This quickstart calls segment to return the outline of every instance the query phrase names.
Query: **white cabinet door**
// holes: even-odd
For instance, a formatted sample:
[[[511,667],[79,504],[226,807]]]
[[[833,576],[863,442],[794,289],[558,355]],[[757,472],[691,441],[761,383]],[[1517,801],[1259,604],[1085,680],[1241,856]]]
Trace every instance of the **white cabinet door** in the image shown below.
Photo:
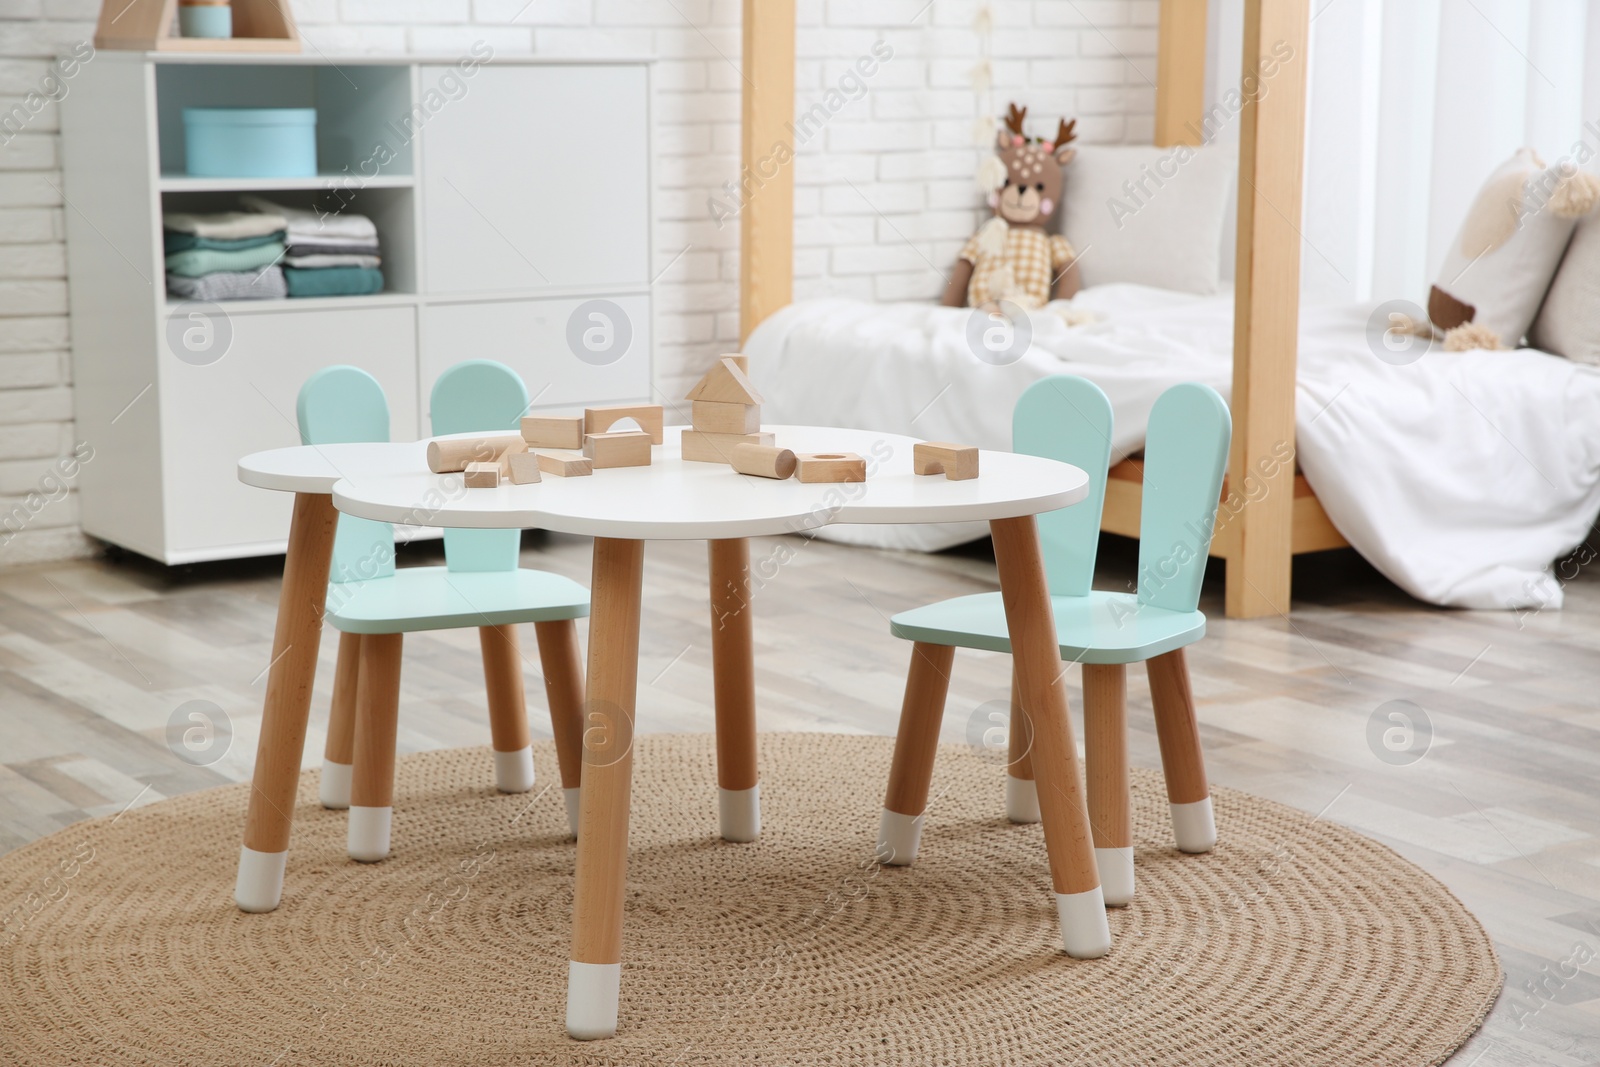
[[[258,313],[233,313],[224,324],[232,335],[224,356],[204,366],[182,361],[162,350],[161,385],[167,550],[170,561],[242,556],[264,550],[287,537],[291,495],[245,486],[237,480],[237,460],[250,452],[299,444],[296,416],[297,391],[312,372],[333,364],[351,364],[369,371],[382,385],[389,403],[391,439],[400,441],[418,438],[415,309],[406,306],[302,311],[281,307]]]
[[[569,298],[433,305],[422,309],[422,347],[420,393],[427,423],[426,401],[438,376],[451,365],[469,359],[491,359],[507,364],[522,376],[534,405],[542,408],[647,399],[650,392],[650,302],[647,295],[641,294],[597,299]]]
[[[430,294],[647,284],[649,145],[647,72],[639,65],[488,66],[463,79],[454,67],[421,67],[422,105],[431,111],[420,133],[427,286]]]

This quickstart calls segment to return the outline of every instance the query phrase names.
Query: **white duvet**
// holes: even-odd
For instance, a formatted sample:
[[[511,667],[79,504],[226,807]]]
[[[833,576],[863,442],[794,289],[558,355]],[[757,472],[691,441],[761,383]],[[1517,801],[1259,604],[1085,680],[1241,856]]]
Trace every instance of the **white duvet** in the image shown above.
[[[1559,608],[1561,589],[1550,564],[1584,541],[1600,508],[1600,371],[1537,351],[1448,353],[1436,346],[1412,364],[1394,366],[1375,357],[1365,335],[1373,305],[1303,309],[1297,395],[1297,460],[1329,516],[1348,541],[1389,578],[1418,598],[1441,605],[1475,608]],[[765,321],[746,344],[756,383],[764,395],[763,421],[871,428],[1008,450],[1011,408],[1026,385],[1046,375],[1074,372],[1098,383],[1112,400],[1116,422],[1113,461],[1142,447],[1151,403],[1164,389],[1180,381],[1203,381],[1227,396],[1231,386],[1232,296],[1200,297],[1127,284],[1085,289],[1070,306],[1097,316],[1090,324],[1068,327],[1055,313],[1035,312],[1031,348],[1010,366],[976,359],[965,338],[970,310],[828,299],[792,305]],[[835,528],[841,540],[933,551],[984,534],[981,523],[940,527]]]

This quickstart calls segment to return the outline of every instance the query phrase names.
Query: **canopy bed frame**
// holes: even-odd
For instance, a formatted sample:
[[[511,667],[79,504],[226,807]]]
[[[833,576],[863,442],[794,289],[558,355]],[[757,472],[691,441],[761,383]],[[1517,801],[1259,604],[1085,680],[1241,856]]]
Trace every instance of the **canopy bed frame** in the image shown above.
[[[1232,409],[1234,429],[1224,501],[1235,486],[1244,507],[1220,512],[1211,554],[1226,560],[1226,615],[1259,618],[1289,611],[1292,555],[1347,545],[1295,467],[1270,462],[1277,448],[1294,442],[1304,137],[1309,0],[1244,0],[1243,72],[1253,75],[1279,42],[1287,42],[1294,54],[1278,66],[1265,94],[1255,79],[1244,81],[1239,144]],[[740,301],[741,337],[792,299],[793,167],[775,163],[775,146],[789,146],[788,129],[795,113],[795,0],[743,0],[742,180],[746,183],[741,223]],[[1208,15],[1206,0],[1161,0],[1156,85],[1155,142],[1159,145],[1200,144],[1203,119]],[[1127,536],[1138,537],[1142,462],[1131,458],[1111,469],[1101,528]]]

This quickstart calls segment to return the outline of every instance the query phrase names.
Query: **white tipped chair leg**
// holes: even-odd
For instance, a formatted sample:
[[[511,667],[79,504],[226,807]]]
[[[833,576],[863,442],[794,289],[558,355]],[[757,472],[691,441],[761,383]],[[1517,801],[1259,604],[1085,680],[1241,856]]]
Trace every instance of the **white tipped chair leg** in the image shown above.
[[[1089,891],[1070,894],[1056,893],[1056,900],[1064,948],[1068,955],[1080,959],[1092,959],[1102,957],[1109,952],[1111,943],[1108,920],[1105,911],[1105,901],[1101,887]]]
[[[350,806],[352,775],[352,765],[324,760],[319,786],[319,798],[322,808],[333,810],[343,810]]]
[[[759,784],[748,789],[740,790],[719,789],[719,823],[721,836],[725,841],[743,843],[756,841],[760,833]]]
[[[577,1040],[592,1040],[610,1038],[616,1034],[619,1007],[620,963],[606,964],[590,964],[570,960],[566,1023],[568,1035]]]
[[[265,853],[242,845],[236,880],[235,899],[238,908],[248,913],[265,913],[275,910],[281,901],[287,852]]]
[[[1019,824],[1030,824],[1039,822],[1041,817],[1035,780],[1018,778],[1007,774],[1005,798],[1006,812],[1009,821]]]
[[[1207,797],[1200,801],[1180,804],[1174,803],[1169,805],[1175,838],[1178,849],[1183,852],[1196,854],[1210,852],[1217,842],[1217,836],[1211,798]]]
[[[920,837],[925,821],[925,815],[912,816],[899,813],[883,808],[881,814],[876,854],[880,863],[887,865],[909,865],[914,863],[919,849]]]
[[[493,758],[497,789],[504,793],[525,793],[531,790],[536,782],[531,745],[514,751],[506,752],[494,751]]]
[[[581,788],[576,788],[564,789],[564,799],[570,834],[574,840],[578,837],[581,805]]]
[[[1134,856],[1132,847],[1101,848],[1097,847],[1095,851],[1097,864],[1102,883],[1101,889],[1106,907],[1120,907],[1128,905],[1133,900],[1135,892]]]
[[[351,859],[361,862],[379,862],[389,855],[392,812],[392,807],[365,807],[353,805],[349,808],[347,830],[347,852]]]

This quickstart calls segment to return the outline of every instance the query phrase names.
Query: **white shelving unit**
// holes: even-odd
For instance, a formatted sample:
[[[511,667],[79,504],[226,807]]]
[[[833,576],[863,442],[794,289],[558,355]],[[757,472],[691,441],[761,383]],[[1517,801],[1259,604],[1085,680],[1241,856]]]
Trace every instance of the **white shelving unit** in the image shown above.
[[[169,564],[282,552],[290,500],[240,485],[234,463],[247,452],[298,443],[294,398],[307,375],[335,362],[362,366],[384,384],[395,440],[415,439],[427,429],[426,399],[439,372],[462,359],[496,358],[521,372],[539,410],[648,399],[651,380],[649,66],[640,61],[487,60],[464,74],[458,58],[102,52],[82,69],[61,109],[77,432],[96,449],[78,480],[85,532]],[[247,191],[287,205],[368,214],[380,230],[386,289],[375,295],[195,305],[166,299],[161,219],[164,212],[232,210]],[[195,178],[184,175],[182,109],[187,106],[316,107],[318,178]]]

